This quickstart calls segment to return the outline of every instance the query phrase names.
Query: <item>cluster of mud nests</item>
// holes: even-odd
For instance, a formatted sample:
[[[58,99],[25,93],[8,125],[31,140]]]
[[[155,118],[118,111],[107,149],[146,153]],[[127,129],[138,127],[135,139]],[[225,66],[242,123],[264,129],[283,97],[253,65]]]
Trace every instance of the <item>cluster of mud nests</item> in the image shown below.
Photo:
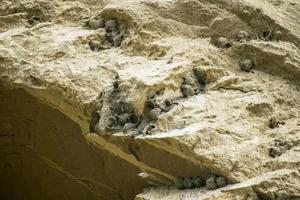
[[[103,135],[112,135],[118,133],[125,135],[129,135],[133,137],[151,135],[160,132],[156,126],[156,122],[161,115],[168,112],[176,106],[181,99],[187,98],[204,93],[206,89],[206,84],[210,82],[209,78],[205,71],[200,67],[196,67],[184,76],[178,88],[181,92],[182,96],[177,100],[170,98],[159,91],[145,98],[144,109],[142,113],[137,112],[135,108],[134,102],[130,101],[128,89],[124,89],[123,84],[128,84],[121,81],[118,76],[112,86],[101,93],[99,106],[92,116],[91,131]],[[98,40],[94,39],[88,43],[92,51],[99,51],[113,47],[119,47],[127,35],[127,27],[116,19],[99,17],[91,18],[86,25],[93,30],[100,30],[105,36]],[[236,43],[246,42],[253,39],[257,39],[267,41],[277,41],[281,39],[282,35],[280,31],[267,30],[254,36],[245,31],[239,31],[232,40],[222,36],[212,36],[211,41],[215,46],[221,49],[226,49],[230,48]],[[211,174],[204,181],[200,176],[192,177],[177,177],[174,184],[179,190],[190,189],[205,187],[210,190],[225,187],[228,183],[225,177],[213,174]],[[284,142],[276,141],[273,146],[269,149],[269,156],[275,158],[292,148],[292,144],[288,142]],[[252,72],[256,66],[256,62],[254,58],[245,55],[240,58],[239,63],[240,70],[247,73]],[[272,117],[269,121],[268,127],[272,129],[276,128],[280,125],[284,125],[284,122],[279,121],[276,117]]]
[[[98,51],[106,49],[113,47],[119,47],[123,41],[126,36],[127,30],[126,26],[121,23],[116,19],[114,18],[110,18],[108,19],[100,17],[90,19],[87,23],[87,25],[90,29],[95,30],[100,30],[104,31],[104,35],[99,36],[103,38],[99,39],[94,39],[90,41],[89,40],[89,45],[92,51]]]
[[[99,134],[104,135],[102,134],[109,135],[122,131],[125,132],[134,129],[140,124],[140,116],[136,113],[132,104],[127,101],[127,94],[120,89],[121,81],[117,80],[113,83],[113,87],[103,92],[100,97],[101,100],[99,109],[94,117],[96,118],[94,130]]]
[[[273,143],[272,147],[269,150],[269,156],[273,158],[279,157],[280,156],[288,151],[294,147],[296,145],[291,141],[290,141],[282,139],[283,140],[276,139]]]
[[[226,178],[222,177],[223,176],[218,176],[214,174],[210,174],[212,175],[209,175],[205,182],[199,177],[178,177],[176,181],[176,185],[178,189],[190,189],[199,188],[206,185],[207,189],[212,190],[226,186],[227,184]]]
[[[282,39],[283,38],[283,34],[281,31],[269,29],[261,32],[254,34],[256,35],[251,34],[246,31],[240,31],[236,34],[235,34],[234,38],[230,39],[227,38],[223,36],[216,35],[216,34],[212,36],[211,41],[213,44],[219,48],[229,48],[233,46],[234,42],[246,42],[250,40],[254,40],[273,41],[278,41]]]
[[[112,135],[117,134],[128,135],[134,138],[139,136],[153,135],[160,132],[156,126],[156,122],[162,114],[166,113],[173,109],[182,99],[189,98],[193,96],[205,93],[207,84],[211,82],[216,77],[211,77],[207,72],[200,67],[194,67],[192,71],[185,74],[178,88],[181,92],[182,96],[178,99],[174,99],[170,98],[161,91],[157,91],[153,94],[145,98],[144,107],[143,112],[139,114],[135,108],[134,102],[130,101],[130,95],[127,88],[122,86],[129,83],[120,80],[118,75],[111,86],[103,91],[100,96],[100,104],[98,108],[93,114],[91,126],[91,131],[103,135]],[[105,41],[109,44],[105,48],[105,43],[98,41],[91,41],[90,46],[93,51],[99,51],[107,48],[120,46],[126,35],[126,27],[122,25],[115,19],[93,18],[88,22],[88,26],[93,30],[103,29],[105,33]],[[205,187],[209,190],[225,187],[228,183],[225,177],[213,174],[203,179],[199,176],[191,177],[177,177],[173,185],[180,190],[200,188]],[[250,40],[251,36],[245,31],[240,31],[232,41],[224,37],[217,37],[211,41],[219,48],[229,48],[233,46],[234,42],[241,42]],[[269,150],[269,156],[274,158],[279,156],[292,148],[293,144],[290,142],[275,141],[274,145]],[[253,72],[256,65],[255,60],[245,55],[239,62],[240,70],[246,72]],[[276,128],[280,125],[284,125],[284,122],[280,121],[274,116],[269,121],[268,126],[272,129]],[[271,39],[276,36],[270,34],[266,35],[263,33],[260,37],[265,40]],[[167,186],[159,184],[153,186]]]
[[[154,94],[146,98],[144,105],[144,109],[142,114],[138,114],[134,108],[134,102],[129,101],[128,91],[121,85],[125,85],[129,83],[122,82],[118,76],[112,86],[102,92],[100,96],[100,106],[94,113],[92,117],[91,130],[101,135],[111,135],[117,133],[121,133],[135,137],[141,135],[152,135],[160,131],[156,128],[156,122],[162,114],[169,112],[174,107],[177,105],[180,98],[175,100],[164,95],[162,91],[158,91]],[[200,68],[195,68],[191,74],[183,77],[182,82],[179,88],[182,93],[182,98],[187,98],[205,92],[205,86],[207,79],[206,75]]]
[[[177,103],[170,98],[166,98],[163,105],[159,105],[156,100],[163,97],[159,91],[153,95],[148,98],[145,102],[144,108],[144,112],[139,115],[134,108],[134,105],[128,99],[128,95],[126,90],[122,89],[122,85],[128,84],[116,79],[111,87],[102,92],[100,96],[100,105],[98,110],[93,114],[91,126],[91,130],[101,135],[110,135],[121,132],[124,134],[129,135],[133,137],[140,135],[149,135],[154,134],[157,130],[155,123],[161,114],[165,113],[171,110]]]
[[[279,41],[283,39],[283,34],[281,31],[277,30],[268,29],[257,33],[255,34],[251,34],[246,31],[240,31],[236,34],[235,34],[234,38],[230,39],[223,36],[218,35],[214,34],[211,38],[211,43],[217,47],[223,49],[227,49],[231,47],[236,43],[243,43],[251,40],[272,41]],[[255,69],[256,63],[255,59],[247,55],[243,55],[240,59],[239,66],[240,64],[240,69],[245,72],[251,72]]]

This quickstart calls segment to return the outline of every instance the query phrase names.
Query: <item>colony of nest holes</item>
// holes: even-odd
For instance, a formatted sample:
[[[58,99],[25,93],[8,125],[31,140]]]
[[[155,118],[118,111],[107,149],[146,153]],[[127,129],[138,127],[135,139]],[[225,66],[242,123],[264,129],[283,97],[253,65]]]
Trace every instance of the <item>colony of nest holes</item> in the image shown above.
[[[99,110],[93,114],[91,126],[91,131],[103,135],[111,135],[116,133],[120,133],[134,137],[154,134],[160,131],[156,127],[156,122],[162,114],[169,112],[172,108],[178,104],[177,100],[169,98],[165,98],[162,104],[157,102],[163,98],[160,90],[148,97],[144,104],[144,110],[142,114],[138,115],[132,104],[127,101],[128,97],[125,90],[122,89],[122,82],[118,76],[109,89],[102,92],[100,96],[101,101]],[[126,34],[126,27],[119,24],[117,20],[111,19],[95,18],[88,21],[88,26],[92,29],[105,29],[105,36],[110,45],[115,47],[120,46]],[[178,189],[191,189],[206,186],[206,188],[211,190],[223,187],[227,185],[227,180],[223,177],[211,173],[204,182],[199,176],[193,177],[177,177],[175,184]],[[183,78],[180,88],[182,94],[182,98],[187,98],[205,92],[205,86],[207,82],[207,74],[199,68],[194,68],[192,74]],[[273,158],[277,157],[292,148],[293,144],[289,142],[285,142],[275,141],[274,145],[269,150],[269,155]],[[255,67],[255,60],[246,58],[240,60],[239,64],[242,71],[247,72],[251,72]],[[224,37],[218,37],[211,41],[219,48],[230,48],[233,44],[233,42]],[[278,38],[281,33],[263,32],[260,37],[262,40],[272,40]],[[240,42],[250,40],[248,32],[242,31],[235,36],[235,41]],[[273,116],[269,121],[269,128],[273,129],[285,124]],[[101,43],[97,41],[91,41],[89,44],[93,51],[98,51],[106,48]],[[109,104],[108,108],[104,108],[104,101]]]
[[[119,23],[117,19],[107,19],[100,17],[96,18],[92,18],[86,23],[89,28],[94,30],[103,29],[105,30],[105,36],[106,44],[98,40],[93,40],[89,41],[89,45],[91,50],[94,51],[98,51],[106,49],[112,47],[119,47],[123,41],[126,36],[127,29],[125,25]]]

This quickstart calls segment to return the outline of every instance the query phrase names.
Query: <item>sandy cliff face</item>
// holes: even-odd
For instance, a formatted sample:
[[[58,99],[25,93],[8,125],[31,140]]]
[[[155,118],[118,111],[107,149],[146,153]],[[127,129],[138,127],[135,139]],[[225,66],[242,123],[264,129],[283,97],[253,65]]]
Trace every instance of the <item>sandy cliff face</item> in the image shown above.
[[[230,0],[101,0],[83,0],[77,1],[55,0],[3,0],[0,7],[0,199],[135,199],[139,200],[158,199],[267,199],[275,200],[300,198],[300,7],[298,0]]]

